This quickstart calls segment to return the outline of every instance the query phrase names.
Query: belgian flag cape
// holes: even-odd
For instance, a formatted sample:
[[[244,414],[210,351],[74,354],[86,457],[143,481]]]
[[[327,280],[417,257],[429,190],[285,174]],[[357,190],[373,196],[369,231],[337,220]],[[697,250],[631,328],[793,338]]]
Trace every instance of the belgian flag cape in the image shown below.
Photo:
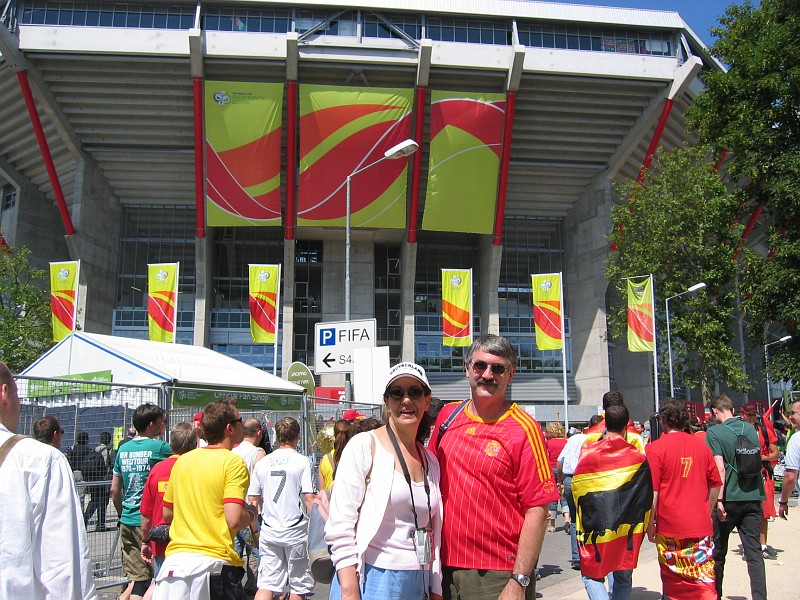
[[[574,473],[572,487],[577,513],[576,525],[582,575],[592,578],[603,578],[611,571],[633,569],[637,566],[639,551],[645,535],[653,500],[653,489],[650,471],[645,456],[622,438],[613,437],[586,444]]]

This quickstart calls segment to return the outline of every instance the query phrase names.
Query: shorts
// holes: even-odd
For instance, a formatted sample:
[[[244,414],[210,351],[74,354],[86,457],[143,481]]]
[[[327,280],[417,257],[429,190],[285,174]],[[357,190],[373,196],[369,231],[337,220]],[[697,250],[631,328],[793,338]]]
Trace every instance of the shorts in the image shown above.
[[[364,580],[360,587],[361,600],[421,600],[428,591],[430,586],[429,576],[430,571],[421,569],[411,570],[396,570],[384,569],[366,564],[365,569]],[[334,576],[330,589],[329,600],[341,600],[341,588],[338,580],[338,576]]]
[[[151,566],[144,562],[141,558],[141,527],[137,526],[131,526],[120,523],[120,529],[122,552],[123,573],[128,581],[146,581],[153,578],[153,572]]]
[[[314,589],[314,581],[311,575],[306,543],[302,542],[291,546],[276,545],[268,542],[262,537],[260,544],[260,560],[257,584],[259,590],[269,590],[276,593],[281,593],[288,583],[290,593],[303,596],[312,593]]]
[[[511,573],[510,571],[459,568],[443,566],[443,596],[445,600],[455,600],[460,597],[472,600],[495,600],[502,592],[509,580]],[[534,600],[536,596],[536,583],[534,573],[530,575],[531,581],[525,592],[525,600]]]
[[[768,519],[777,515],[775,504],[775,483],[772,478],[766,477],[764,480],[764,484],[766,497],[763,503],[763,518]]]

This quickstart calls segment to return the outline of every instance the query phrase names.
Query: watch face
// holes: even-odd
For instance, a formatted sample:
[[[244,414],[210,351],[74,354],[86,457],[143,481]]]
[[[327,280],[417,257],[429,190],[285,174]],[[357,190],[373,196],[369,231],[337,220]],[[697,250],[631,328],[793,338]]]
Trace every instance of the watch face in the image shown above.
[[[522,574],[512,574],[511,578],[518,582],[521,586],[526,587],[530,584],[530,577],[526,575]]]

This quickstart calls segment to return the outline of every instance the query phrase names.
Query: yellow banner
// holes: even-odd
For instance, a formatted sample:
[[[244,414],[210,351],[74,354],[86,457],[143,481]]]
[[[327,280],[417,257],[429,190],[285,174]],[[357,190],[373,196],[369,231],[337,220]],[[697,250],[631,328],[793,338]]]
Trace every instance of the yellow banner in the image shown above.
[[[249,264],[249,290],[250,328],[253,341],[257,343],[275,343],[278,325],[280,286],[280,265]]]
[[[70,261],[66,262],[50,262],[51,311],[53,334],[53,342],[59,342],[67,337],[75,330],[76,324],[77,294],[78,289],[80,261]]]
[[[150,341],[175,342],[176,329],[179,263],[164,263],[160,264],[148,264],[148,313],[149,337]]]
[[[655,328],[652,286],[652,281],[649,276],[637,281],[628,278],[628,347],[630,352],[653,352],[655,348],[655,340],[654,336]]]
[[[471,269],[442,269],[442,310],[443,332],[443,345],[452,347],[469,346],[472,342],[472,302]]]
[[[561,293],[561,273],[549,273],[551,274],[531,275],[532,281],[533,311],[535,329],[536,343],[538,350],[557,350],[563,348],[562,313],[563,307]]]

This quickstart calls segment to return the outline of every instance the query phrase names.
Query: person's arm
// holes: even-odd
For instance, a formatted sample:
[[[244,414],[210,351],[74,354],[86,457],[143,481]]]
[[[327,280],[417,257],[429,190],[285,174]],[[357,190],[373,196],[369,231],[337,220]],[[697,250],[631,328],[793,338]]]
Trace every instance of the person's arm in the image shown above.
[[[312,493],[304,493],[303,497],[306,507],[307,514],[310,515],[311,511],[316,495]]]
[[[769,443],[768,448],[768,454],[764,455],[761,455],[761,460],[764,461],[771,462],[779,460],[780,455],[778,447],[775,443]]]
[[[532,576],[542,547],[547,523],[549,516],[549,504],[531,507],[525,512],[525,517],[519,539],[517,555],[514,562],[513,573],[523,574]],[[525,588],[510,578],[497,600],[525,599]]]
[[[720,521],[727,521],[727,513],[722,499],[725,482],[725,466],[723,457],[720,455],[714,455],[714,460],[723,483],[718,489],[718,496],[712,509],[716,508],[717,512],[717,516]]]
[[[786,468],[782,485],[781,495],[778,508],[778,516],[787,521],[788,513],[788,501],[797,483],[798,477],[798,471],[793,469],[787,469]]]
[[[657,506],[658,498],[658,492],[654,490],[652,506],[650,515],[646,530],[648,539],[650,542],[655,543],[656,541],[655,533],[656,519]]]
[[[721,487],[717,486],[718,487],[711,487],[709,490],[709,496],[708,498],[709,502],[709,506],[712,507],[716,504],[719,497],[720,497]]]
[[[171,524],[173,519],[174,513],[172,507],[164,503],[162,511],[164,519],[167,524]]]
[[[152,563],[153,553],[149,537],[151,526],[151,520],[147,515],[142,514],[141,519],[141,523],[142,545],[140,551],[140,556],[145,563],[150,564]]]
[[[122,477],[115,473],[112,478],[111,491],[112,501],[118,516],[122,514],[123,484]]]
[[[228,502],[224,504],[224,510],[225,518],[229,528],[233,531],[238,531],[251,525],[256,520],[258,512],[254,506],[247,504],[240,504],[237,502]]]
[[[358,600],[361,598],[359,588],[358,577],[355,566],[349,566],[341,569],[336,572],[341,589],[341,600]]]

